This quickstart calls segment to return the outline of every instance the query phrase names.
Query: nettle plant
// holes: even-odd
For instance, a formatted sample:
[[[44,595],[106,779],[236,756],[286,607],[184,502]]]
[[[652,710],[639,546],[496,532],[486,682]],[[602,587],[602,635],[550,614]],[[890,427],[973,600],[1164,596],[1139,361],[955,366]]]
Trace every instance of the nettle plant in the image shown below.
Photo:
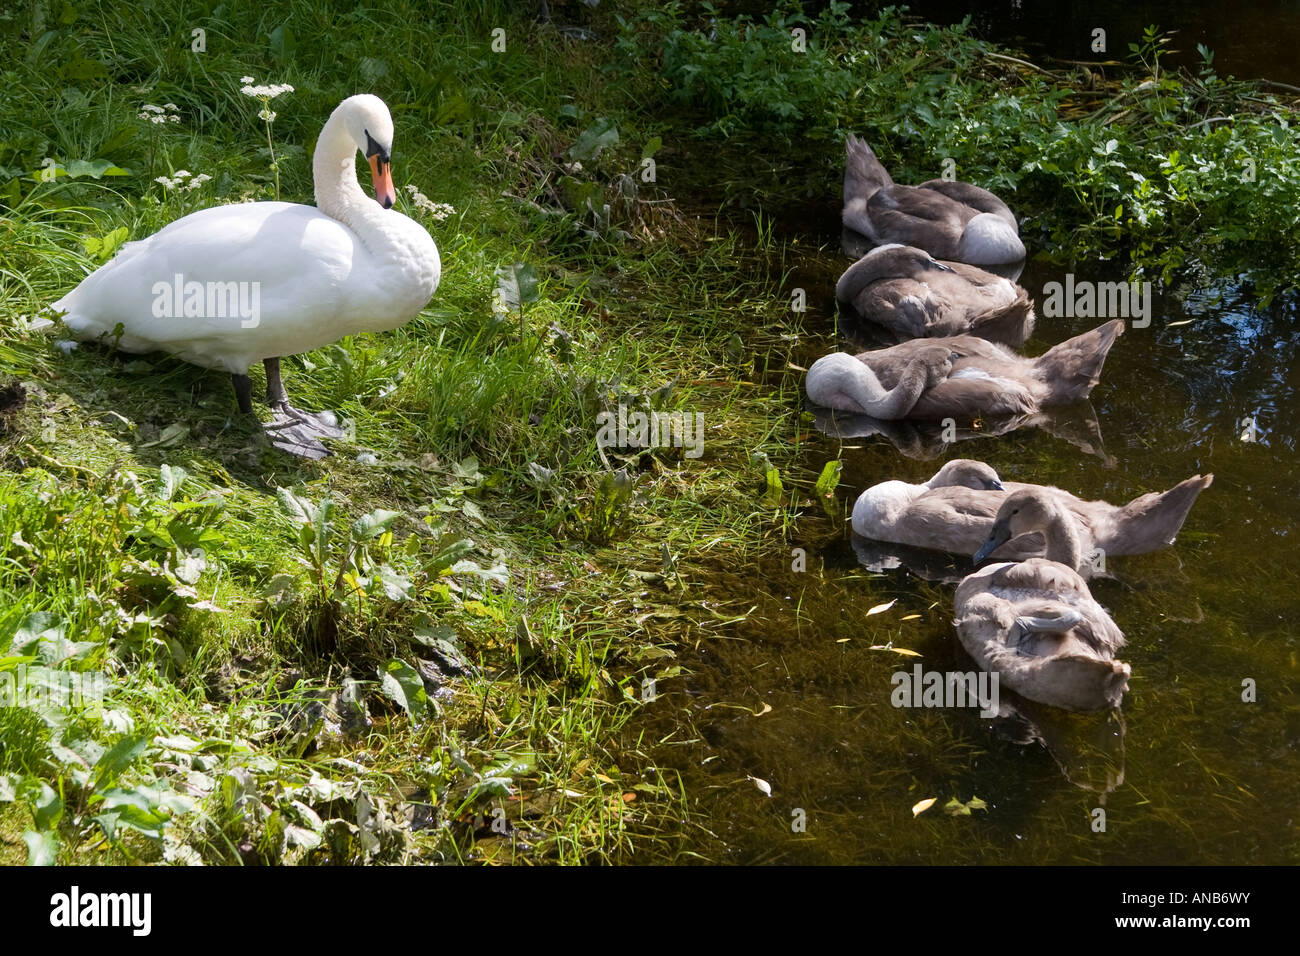
[[[316,604],[337,616],[349,610],[360,615],[380,601],[405,603],[420,595],[449,602],[452,590],[437,579],[445,575],[470,576],[501,585],[509,578],[502,563],[485,568],[468,558],[476,543],[452,530],[445,517],[455,512],[480,523],[483,516],[473,501],[463,497],[466,491],[487,480],[472,458],[455,465],[456,478],[447,497],[432,503],[422,522],[395,510],[375,509],[348,522],[329,494],[316,503],[290,489],[280,488],[276,494],[282,510],[297,523],[296,556],[311,582],[311,595]],[[271,607],[283,607],[293,602],[298,580],[292,575],[282,574],[274,576],[263,593]],[[393,528],[401,520],[412,530],[399,547],[395,544]]]

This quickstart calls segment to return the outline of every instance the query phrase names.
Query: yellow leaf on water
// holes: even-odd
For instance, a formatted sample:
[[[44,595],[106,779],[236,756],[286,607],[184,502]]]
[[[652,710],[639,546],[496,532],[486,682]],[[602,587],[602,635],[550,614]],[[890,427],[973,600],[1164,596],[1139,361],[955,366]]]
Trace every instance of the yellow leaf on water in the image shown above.
[[[765,702],[762,705],[761,709],[754,713],[754,716],[762,716],[772,711],[773,709],[769,703]]]
[[[905,621],[917,619],[921,618],[921,614],[912,614],[900,618],[900,621]]]
[[[922,657],[922,654],[913,650],[905,648],[895,647],[891,645],[873,645],[868,649],[873,650],[884,650],[891,651],[900,655]]]
[[[896,603],[897,599],[894,599],[886,603],[874,606],[867,611],[865,615],[869,616],[883,612],[889,609]]]
[[[928,798],[919,802],[912,807],[912,811],[914,818],[927,810],[937,802],[937,798]]]
[[[843,639],[838,639],[837,638],[836,643],[845,643],[850,641],[852,639],[848,638],[841,638]]]

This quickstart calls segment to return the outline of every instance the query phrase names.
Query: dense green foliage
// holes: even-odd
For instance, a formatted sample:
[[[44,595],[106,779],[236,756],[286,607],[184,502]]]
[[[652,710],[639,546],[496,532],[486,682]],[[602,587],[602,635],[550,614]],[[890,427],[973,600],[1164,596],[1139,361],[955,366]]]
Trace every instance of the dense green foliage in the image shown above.
[[[865,136],[900,183],[938,178],[949,160],[957,177],[984,186],[1004,197],[1025,223],[1023,231],[1034,248],[1068,260],[1126,257],[1132,268],[1167,281],[1176,270],[1199,265],[1221,274],[1250,273],[1265,294],[1295,287],[1296,249],[1300,244],[1300,139],[1294,110],[1252,84],[1221,78],[1213,68],[1213,52],[1202,49],[1203,67],[1196,76],[1166,70],[1160,60],[1165,40],[1154,27],[1129,50],[1130,65],[1110,90],[1088,90],[1093,74],[1052,77],[1013,64],[961,27],[942,28],[910,21],[892,7],[868,22],[850,20],[844,3],[832,3],[814,20],[789,3],[762,19],[720,19],[707,3],[696,16],[675,3],[626,19],[619,43],[629,82],[655,71],[667,88],[645,90],[646,101],[670,104],[664,115],[683,116],[682,129],[707,140],[740,139],[764,159],[733,178],[734,193],[754,202],[753,188],[770,199],[828,195],[841,172],[844,131]]]

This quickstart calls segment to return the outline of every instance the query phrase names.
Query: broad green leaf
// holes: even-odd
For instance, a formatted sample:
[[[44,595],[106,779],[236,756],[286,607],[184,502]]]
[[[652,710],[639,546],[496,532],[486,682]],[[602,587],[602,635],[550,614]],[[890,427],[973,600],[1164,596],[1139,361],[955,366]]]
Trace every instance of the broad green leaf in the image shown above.
[[[435,575],[455,564],[472,551],[475,545],[473,540],[465,538],[456,541],[440,550],[426,565],[426,572]]]
[[[157,493],[159,498],[164,501],[171,501],[179,490],[188,474],[187,470],[180,466],[171,466],[163,463],[160,468],[160,473]]]
[[[333,526],[332,521],[336,508],[331,498],[327,495],[316,508],[311,525],[314,533],[315,558],[317,567],[324,567],[328,558],[328,550]]]
[[[571,157],[581,162],[585,162],[595,159],[603,149],[613,146],[619,142],[619,134],[615,123],[607,118],[599,118],[581,134],[568,152]]]
[[[537,301],[539,296],[539,281],[535,271],[530,265],[520,262],[516,262],[508,266],[499,267],[496,271],[497,293],[502,303],[509,309],[517,309]]]
[[[59,846],[57,834],[52,831],[39,832],[31,831],[24,831],[23,839],[28,849],[28,866],[51,866],[55,863]]]
[[[292,56],[296,48],[296,39],[292,30],[287,24],[281,24],[271,31],[269,42],[270,52],[281,62]]]
[[[150,737],[138,737],[124,736],[105,752],[94,768],[96,788],[100,788],[113,781],[143,753],[150,741]]]
[[[58,793],[45,782],[35,777],[26,777],[19,786],[19,794],[30,806],[36,827],[40,830],[50,830],[57,826],[62,816],[64,805]]]
[[[422,679],[418,671],[401,661],[393,660],[383,669],[379,670],[381,692],[398,704],[413,721],[423,716],[428,706],[428,700]]]
[[[118,227],[102,237],[91,236],[83,238],[83,246],[88,254],[98,262],[103,262],[110,258],[126,239],[129,233],[127,227]]]
[[[197,583],[207,566],[206,556],[199,548],[194,550],[178,552],[172,570],[177,579],[187,585],[193,585]]]
[[[400,512],[378,509],[355,520],[350,528],[353,539],[360,541],[370,540],[379,536],[388,531],[396,519],[401,516]]]
[[[376,569],[375,577],[379,582],[386,597],[393,601],[406,601],[412,598],[411,590],[413,586],[412,580],[396,571],[388,564],[383,564]]]
[[[306,498],[296,494],[288,488],[277,488],[276,497],[283,511],[296,520],[303,522],[311,522],[315,513],[315,506]]]
[[[52,613],[44,611],[37,611],[27,615],[19,626],[10,643],[10,652],[23,653],[40,640],[62,640],[66,631],[67,623]]]
[[[764,474],[765,488],[762,498],[762,503],[769,507],[779,507],[784,491],[783,485],[778,468],[769,465],[766,469]]]
[[[826,463],[815,485],[815,492],[819,497],[833,494],[838,484],[842,469],[842,462],[836,460]]]
[[[101,159],[92,161],[82,160],[73,160],[68,162],[65,167],[67,174],[70,178],[79,178],[85,176],[98,179],[106,175],[111,176],[124,176],[129,175],[128,171],[117,166],[110,161]]]

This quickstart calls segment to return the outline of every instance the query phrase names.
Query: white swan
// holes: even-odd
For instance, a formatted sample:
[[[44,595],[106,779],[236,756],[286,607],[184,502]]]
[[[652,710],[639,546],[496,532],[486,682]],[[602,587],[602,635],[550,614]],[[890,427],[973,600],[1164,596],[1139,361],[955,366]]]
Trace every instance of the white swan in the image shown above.
[[[382,99],[364,93],[347,98],[332,112],[317,141],[313,162],[316,207],[283,202],[235,204],[206,209],[181,218],[145,240],[126,244],[120,253],[51,306],[79,339],[104,341],[128,352],[164,351],[193,364],[232,373],[240,411],[252,414],[250,365],[263,360],[274,421],[266,427],[278,447],[312,458],[328,454],[318,437],[343,437],[333,413],[309,414],[290,406],[280,375],[280,356],[307,352],[352,334],[393,329],[407,323],[429,302],[440,280],[441,265],[437,247],[425,228],[391,208],[396,198],[391,174],[392,118]],[[377,203],[369,200],[357,182],[353,157],[359,148],[370,163]]]

